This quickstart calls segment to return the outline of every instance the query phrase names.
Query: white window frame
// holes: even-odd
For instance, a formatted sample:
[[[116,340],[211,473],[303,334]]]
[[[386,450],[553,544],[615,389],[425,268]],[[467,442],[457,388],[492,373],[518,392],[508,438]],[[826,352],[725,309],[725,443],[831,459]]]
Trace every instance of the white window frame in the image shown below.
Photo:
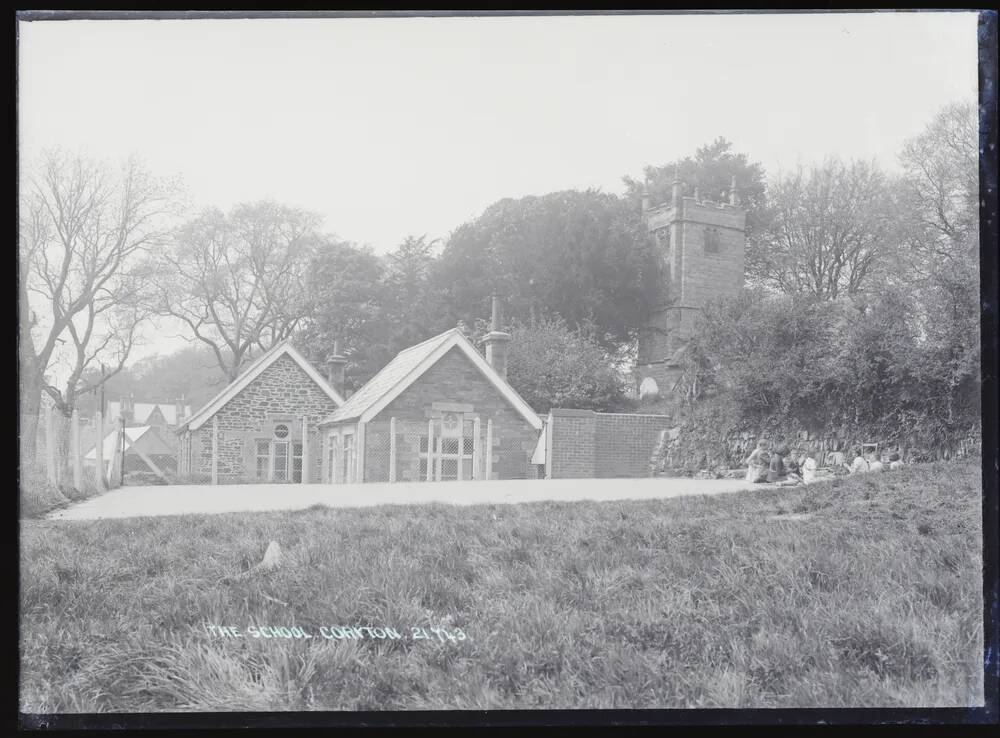
[[[290,440],[289,460],[290,464],[289,473],[290,480],[294,483],[301,483],[303,475],[306,471],[303,465],[304,457],[303,455],[304,443],[301,439],[300,441]],[[295,463],[297,459],[299,463],[299,479],[295,480]],[[298,454],[295,453],[296,444],[299,448]]]
[[[265,481],[270,481],[271,456],[272,452],[271,447],[271,442],[267,439],[261,439],[259,438],[254,440],[254,471],[255,479],[261,479]],[[263,477],[260,473],[259,466],[262,459],[266,460]],[[261,444],[266,444],[267,448],[267,455],[262,455],[260,451]]]

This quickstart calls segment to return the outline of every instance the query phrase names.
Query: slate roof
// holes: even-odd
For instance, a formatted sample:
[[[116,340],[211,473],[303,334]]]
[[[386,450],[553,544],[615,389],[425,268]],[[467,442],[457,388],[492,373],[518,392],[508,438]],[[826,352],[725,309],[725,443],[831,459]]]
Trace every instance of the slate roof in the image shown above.
[[[402,351],[345,403],[320,423],[325,424],[348,421],[357,419],[369,420],[453,348],[457,348],[527,421],[534,428],[541,429],[542,421],[505,379],[495,371],[458,328],[453,328]]]
[[[438,335],[401,351],[371,379],[354,394],[337,410],[325,419],[324,423],[341,421],[359,417],[370,407],[419,365],[423,360],[427,358],[454,333],[459,331],[455,328]]]
[[[114,427],[104,438],[103,449],[103,460],[107,463],[111,459],[115,452],[119,429]],[[126,427],[125,432],[130,442],[134,443],[153,427],[151,426],[139,426],[137,427]],[[96,446],[85,455],[84,459],[96,460]]]

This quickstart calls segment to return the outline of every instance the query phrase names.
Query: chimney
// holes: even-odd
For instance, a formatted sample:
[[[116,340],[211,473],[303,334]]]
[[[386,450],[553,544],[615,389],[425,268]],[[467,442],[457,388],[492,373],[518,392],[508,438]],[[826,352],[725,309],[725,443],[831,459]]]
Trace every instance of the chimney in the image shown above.
[[[122,396],[120,403],[120,420],[123,419],[126,423],[130,423],[133,419],[134,407],[134,394],[130,394],[128,397]]]
[[[641,198],[641,210],[643,214],[647,213],[650,208],[651,201],[648,183],[648,178],[644,183]]]
[[[176,400],[174,404],[175,408],[175,424],[178,426],[184,422],[185,416],[185,408],[184,395],[182,394],[179,400]]]
[[[333,354],[328,357],[326,361],[327,367],[327,379],[330,385],[343,397],[345,397],[345,370],[347,362],[347,358],[339,353],[339,341],[334,340]]]
[[[729,204],[734,206],[739,204],[736,182],[736,178],[734,174],[731,179],[731,184],[729,194]]]
[[[674,173],[674,177],[672,185],[672,203],[675,208],[679,206],[681,202],[682,192],[682,183],[679,174],[679,169],[675,164]]]
[[[505,381],[507,377],[507,360],[508,344],[511,339],[511,335],[500,330],[501,325],[500,302],[498,297],[494,294],[492,301],[491,321],[490,330],[484,338],[486,349],[486,360]]]

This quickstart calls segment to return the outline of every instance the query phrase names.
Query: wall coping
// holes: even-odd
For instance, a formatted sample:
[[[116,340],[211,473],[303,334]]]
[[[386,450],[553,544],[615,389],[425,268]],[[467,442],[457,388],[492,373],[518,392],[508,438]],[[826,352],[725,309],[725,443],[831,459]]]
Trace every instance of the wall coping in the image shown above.
[[[555,417],[631,417],[673,419],[672,415],[656,414],[630,413],[603,413],[587,409],[557,408],[552,408],[548,413]]]

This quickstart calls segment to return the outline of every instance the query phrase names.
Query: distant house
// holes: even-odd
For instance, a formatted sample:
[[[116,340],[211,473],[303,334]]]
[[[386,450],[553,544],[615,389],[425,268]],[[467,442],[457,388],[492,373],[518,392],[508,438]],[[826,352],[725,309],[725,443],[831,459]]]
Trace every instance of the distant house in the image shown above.
[[[152,472],[164,478],[166,474],[175,472],[177,460],[175,447],[164,438],[164,431],[155,426],[124,427],[124,437],[120,427],[114,428],[105,436],[102,451],[105,478],[109,477],[117,456],[124,445],[124,472]],[[84,456],[84,466],[93,468],[96,464],[96,447],[92,447]]]
[[[170,402],[136,402],[133,397],[124,397],[119,401],[108,401],[105,424],[120,424],[123,417],[127,426],[151,426],[175,428],[191,415],[191,406],[182,401]]]
[[[535,478],[540,471],[531,458],[544,423],[506,380],[506,345],[511,336],[493,330],[486,338],[487,359],[483,357],[457,327],[402,351],[341,406],[322,420],[323,449],[322,480],[334,483],[393,481]]]
[[[178,427],[177,432],[180,438],[179,473],[224,482],[252,481],[318,482],[320,475],[319,432],[316,424],[344,403],[343,396],[286,340],[259,357],[236,379]]]

